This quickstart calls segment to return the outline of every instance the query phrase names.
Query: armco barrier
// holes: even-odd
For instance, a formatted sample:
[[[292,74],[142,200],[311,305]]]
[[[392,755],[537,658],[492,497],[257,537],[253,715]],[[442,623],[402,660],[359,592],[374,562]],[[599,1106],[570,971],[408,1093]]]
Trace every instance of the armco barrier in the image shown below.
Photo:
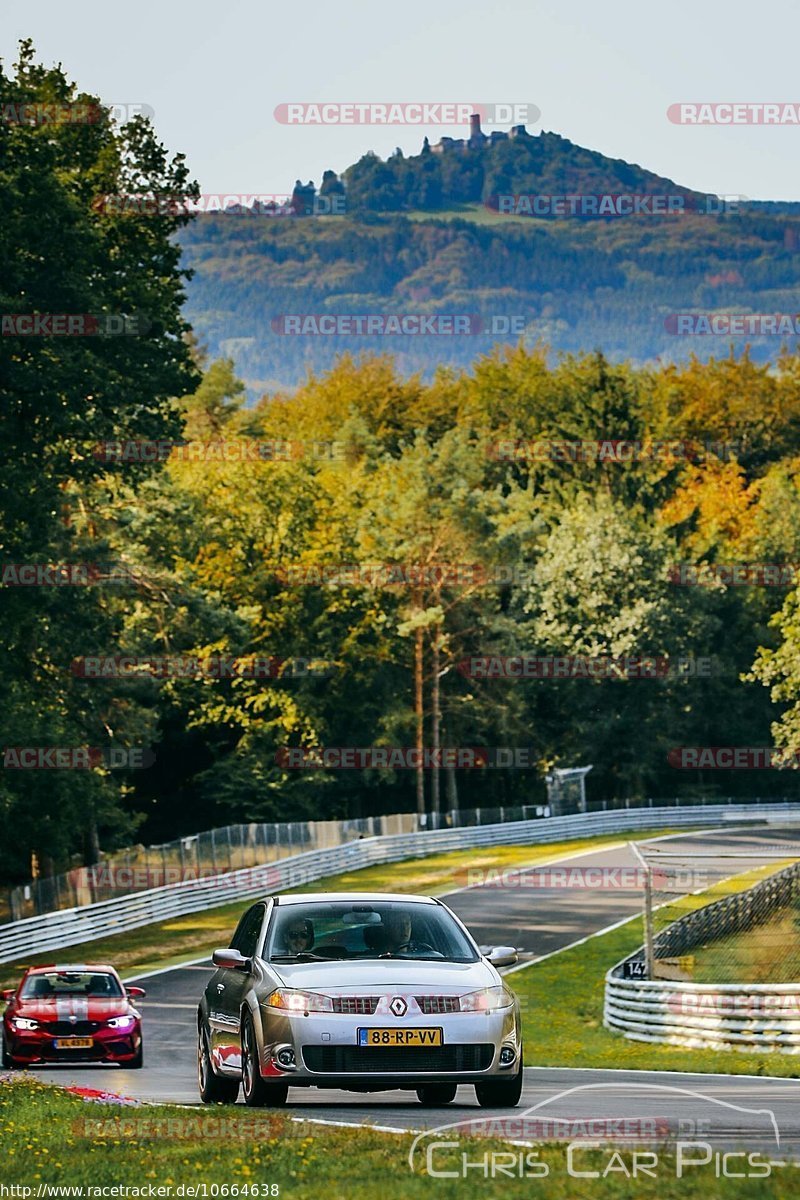
[[[691,1049],[735,1049],[753,1052],[778,1051],[789,1054],[800,1054],[800,984],[748,984],[702,985],[683,982],[625,980],[609,972],[606,977],[604,1024],[608,1028],[624,1033],[629,1040],[671,1044]]]
[[[758,805],[667,807],[580,814],[491,825],[365,838],[335,847],[303,853],[274,862],[202,879],[185,881],[89,905],[57,911],[0,926],[0,962],[20,961],[22,957],[83,943],[225,903],[257,897],[347,871],[451,850],[507,844],[541,844],[606,833],[637,832],[668,826],[730,826],[733,813],[738,820],[766,819],[771,816],[800,818],[800,807],[790,804]]]
[[[623,974],[626,962],[643,961],[644,952],[642,948],[611,968],[605,978],[604,1025],[623,1034],[630,1040],[672,1044],[687,1048],[734,1049],[753,1052],[778,1051],[787,1054],[800,1054],[800,982],[784,984],[697,984],[686,981],[626,979]],[[675,957],[706,941],[754,927],[778,908],[797,900],[800,864],[793,864],[746,890],[684,915],[661,932],[655,940],[656,957]]]

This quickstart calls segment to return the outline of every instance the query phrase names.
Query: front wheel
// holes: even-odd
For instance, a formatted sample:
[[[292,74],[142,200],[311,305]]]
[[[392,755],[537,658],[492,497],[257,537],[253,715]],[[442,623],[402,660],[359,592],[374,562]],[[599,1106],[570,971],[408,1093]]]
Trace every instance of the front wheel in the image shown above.
[[[258,1049],[252,1015],[247,1011],[242,1017],[241,1028],[242,1068],[242,1082],[245,1104],[251,1107],[279,1107],[285,1105],[288,1097],[288,1084],[283,1082],[265,1082],[261,1075],[258,1057]]]
[[[9,1055],[5,1039],[3,1036],[2,1043],[2,1067],[6,1070],[12,1070],[16,1068],[16,1065]]]
[[[205,1104],[215,1103],[232,1104],[237,1100],[240,1085],[238,1080],[220,1077],[214,1073],[211,1064],[207,1038],[202,1028],[198,1028],[198,1081],[200,1097]]]
[[[141,1069],[143,1066],[143,1042],[140,1041],[139,1047],[133,1060],[127,1065],[132,1069]]]
[[[520,1049],[520,1062],[518,1071],[513,1077],[505,1079],[486,1081],[475,1085],[477,1101],[481,1107],[497,1108],[514,1107],[518,1104],[521,1097],[523,1082],[522,1052]]]
[[[438,1107],[452,1102],[456,1096],[457,1084],[425,1084],[416,1089],[417,1098],[422,1105],[428,1107]]]

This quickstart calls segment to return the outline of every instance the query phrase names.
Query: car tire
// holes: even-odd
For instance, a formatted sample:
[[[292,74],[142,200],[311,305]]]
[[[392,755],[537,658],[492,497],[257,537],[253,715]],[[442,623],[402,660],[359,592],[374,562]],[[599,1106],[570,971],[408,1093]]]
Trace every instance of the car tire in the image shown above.
[[[417,1098],[424,1107],[437,1107],[451,1103],[455,1098],[457,1090],[457,1084],[425,1084],[416,1089]]]
[[[286,1104],[288,1093],[288,1082],[267,1082],[261,1077],[258,1055],[258,1049],[252,1017],[248,1010],[242,1015],[241,1026],[242,1070],[242,1084],[245,1104],[251,1107],[281,1107]]]
[[[483,1107],[498,1108],[515,1107],[519,1102],[521,1097],[523,1082],[522,1052],[520,1050],[520,1064],[517,1073],[512,1077],[505,1079],[486,1081],[475,1085],[476,1096],[479,1105]]]
[[[220,1077],[214,1073],[211,1063],[206,1035],[200,1027],[198,1033],[198,1082],[200,1097],[203,1103],[209,1104],[213,1103],[234,1104],[237,1099],[240,1085],[238,1080]]]
[[[5,1037],[2,1038],[2,1067],[6,1070],[11,1070],[15,1069],[17,1064],[12,1060],[8,1052]]]
[[[139,1047],[133,1060],[127,1065],[132,1069],[141,1069],[143,1066],[143,1042],[140,1041]]]

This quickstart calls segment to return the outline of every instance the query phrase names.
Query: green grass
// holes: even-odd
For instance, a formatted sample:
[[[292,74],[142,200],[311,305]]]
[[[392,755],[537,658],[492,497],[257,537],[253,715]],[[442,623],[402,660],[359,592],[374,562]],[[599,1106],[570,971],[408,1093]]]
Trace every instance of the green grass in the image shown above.
[[[797,924],[800,914],[796,908],[786,908],[774,914],[770,920],[755,928],[711,942],[695,951],[695,965],[692,977],[696,983],[794,983],[800,981],[800,929]]]
[[[227,945],[240,915],[252,900],[236,902],[89,942],[22,958],[15,962],[0,965],[0,987],[11,987],[18,979],[25,966],[70,961],[111,962],[124,976],[156,969],[210,953],[216,946]],[[504,846],[456,851],[375,866],[328,877],[286,891],[303,892],[334,890],[396,891],[402,893],[444,894],[466,884],[469,869],[500,869],[534,864],[561,855],[625,842],[625,833],[542,845]]]
[[[565,1145],[540,1145],[537,1163],[547,1165],[547,1178],[486,1177],[474,1168],[463,1177],[463,1156],[472,1164],[493,1150],[512,1154],[517,1162],[524,1149],[488,1139],[459,1139],[458,1147],[435,1152],[434,1169],[456,1171],[456,1178],[436,1178],[424,1174],[424,1153],[414,1173],[407,1160],[413,1137],[360,1128],[337,1128],[292,1121],[288,1114],[238,1107],[193,1110],[171,1105],[125,1109],[105,1104],[89,1104],[56,1088],[21,1078],[0,1089],[0,1131],[3,1147],[2,1184],[29,1187],[34,1198],[39,1184],[101,1188],[109,1186],[169,1188],[175,1198],[179,1187],[229,1185],[224,1195],[278,1195],[286,1200],[363,1200],[463,1200],[467,1196],[503,1196],[511,1200],[596,1198],[614,1200],[635,1196],[639,1200],[704,1200],[723,1193],[711,1163],[677,1179],[673,1157],[660,1149],[656,1177],[630,1180],[620,1170],[619,1161],[631,1164],[631,1150],[619,1149],[614,1170],[604,1178],[577,1181],[568,1174]],[[794,1167],[775,1167],[770,1178],[724,1180],[725,1200],[765,1197],[779,1199],[796,1195]],[[612,1161],[610,1150],[578,1151],[574,1169],[603,1171]],[[204,1135],[197,1127],[204,1119],[208,1121]]]
[[[604,978],[607,970],[642,945],[642,920],[638,916],[618,928],[515,973],[507,979],[520,998],[526,1040],[525,1065],[762,1075],[793,1078],[800,1076],[800,1057],[771,1053],[701,1050],[686,1050],[672,1046],[631,1041],[603,1027]],[[702,906],[723,895],[742,889],[779,868],[773,864],[718,883],[698,896],[689,897],[680,902],[681,911]]]
[[[535,227],[547,223],[545,219],[498,212],[491,210],[482,204],[470,205],[451,205],[448,209],[434,210],[415,210],[401,214],[409,220],[419,222],[464,220],[481,225],[495,225],[524,224],[530,227]]]

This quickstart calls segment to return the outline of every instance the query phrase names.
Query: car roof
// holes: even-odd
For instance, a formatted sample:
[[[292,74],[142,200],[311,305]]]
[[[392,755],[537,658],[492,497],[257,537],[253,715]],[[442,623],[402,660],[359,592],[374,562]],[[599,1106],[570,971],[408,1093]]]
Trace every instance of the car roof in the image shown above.
[[[307,903],[346,902],[401,902],[405,903],[435,905],[437,901],[431,897],[383,892],[322,892],[298,894],[277,895],[273,898],[280,906]]]
[[[28,968],[26,974],[59,973],[108,973],[116,975],[116,968],[107,964],[52,964]]]

